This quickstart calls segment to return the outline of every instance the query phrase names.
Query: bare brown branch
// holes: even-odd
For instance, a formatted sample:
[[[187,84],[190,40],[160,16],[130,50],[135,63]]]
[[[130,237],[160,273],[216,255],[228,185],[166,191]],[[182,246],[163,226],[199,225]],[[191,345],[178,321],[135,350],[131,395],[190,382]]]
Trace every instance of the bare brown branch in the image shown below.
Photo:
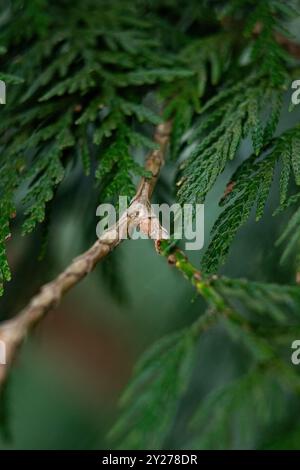
[[[142,178],[135,196],[126,212],[122,215],[117,223],[106,231],[89,249],[76,259],[55,279],[42,287],[40,291],[16,317],[3,323],[0,328],[0,339],[6,344],[6,365],[0,365],[0,387],[4,383],[17,350],[19,346],[35,324],[41,321],[47,312],[59,304],[65,294],[90,272],[94,269],[98,262],[110,252],[129,234],[137,227],[152,239],[166,238],[168,236],[152,212],[150,206],[150,199],[161,168],[164,162],[164,157],[169,140],[171,129],[171,122],[166,122],[157,126],[154,137],[155,142],[159,145],[158,149],[151,152],[146,160],[145,169],[151,172],[152,176],[148,178]]]

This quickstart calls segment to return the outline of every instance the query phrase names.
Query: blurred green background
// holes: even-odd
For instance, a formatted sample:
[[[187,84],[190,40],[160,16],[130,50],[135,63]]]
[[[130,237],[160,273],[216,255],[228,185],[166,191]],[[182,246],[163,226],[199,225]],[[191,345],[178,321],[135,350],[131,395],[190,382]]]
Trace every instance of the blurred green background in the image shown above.
[[[23,346],[9,382],[7,408],[10,426],[10,437],[0,441],[0,449],[76,449],[111,448],[106,434],[119,414],[118,399],[131,374],[137,359],[148,346],[165,334],[189,324],[205,309],[202,300],[196,297],[190,285],[156,253],[150,240],[127,240],[100,266],[66,297],[60,306],[47,317]],[[9,255],[14,277],[1,301],[1,317],[6,318],[17,312],[44,281],[53,277],[88,245],[97,224],[95,213],[96,202],[93,190],[88,198],[88,179],[79,183],[72,178],[66,179],[57,196],[53,212],[57,214],[50,224],[46,254],[42,262],[37,259],[43,240],[43,230],[31,237],[21,238],[15,235],[9,245]],[[250,279],[283,282],[291,282],[291,265],[278,266],[279,249],[273,246],[288,215],[273,218],[271,214],[277,203],[275,192],[270,198],[268,211],[262,221],[257,224],[252,218],[240,232],[231,250],[229,259],[223,271],[228,275],[246,277]],[[225,340],[221,331],[213,331],[207,335],[199,348],[199,365],[195,372],[194,383],[185,406],[186,413],[204,389],[233,376],[243,360],[240,354],[235,355],[233,346]],[[219,211],[217,204],[232,171],[249,152],[249,144],[245,142],[234,165],[222,177],[205,205],[205,233],[208,241],[210,228]],[[165,182],[173,179],[172,165],[166,164],[157,193],[158,200],[172,200],[172,195],[167,192]],[[281,129],[288,127],[300,117],[297,109],[282,116]],[[179,425],[170,438],[169,447],[182,445]],[[249,442],[236,440],[235,447],[256,446],[251,435]],[[198,266],[200,262],[199,253],[190,251],[189,256]],[[285,110],[290,99],[287,94]],[[274,181],[274,190],[279,182]]]
[[[107,437],[109,430],[119,415],[118,400],[132,373],[136,361],[147,348],[163,335],[188,325],[204,311],[204,302],[195,295],[191,286],[156,253],[151,240],[123,241],[123,243],[107,260],[66,296],[61,305],[46,318],[25,343],[14,367],[8,384],[6,409],[9,425],[9,435],[0,438],[0,449],[108,449],[112,446]],[[12,240],[8,243],[10,264],[15,277],[7,287],[5,295],[0,301],[0,320],[6,319],[17,313],[39,287],[58,273],[76,256],[89,246],[96,236],[96,208],[99,203],[93,181],[82,175],[79,169],[67,177],[56,195],[52,210],[53,215],[49,228],[47,248],[43,260],[38,260],[46,236],[42,226],[37,233],[25,238],[18,237],[20,221],[16,218]],[[275,248],[274,244],[290,214],[272,217],[272,212],[277,206],[277,191],[278,179],[275,178],[265,217],[257,224],[253,216],[238,234],[223,272],[230,276],[281,283],[292,282],[292,259],[284,267],[278,264],[281,248]],[[194,403],[206,390],[230,379],[247,361],[224,336],[222,330],[212,329],[199,344],[197,367],[194,372],[193,383],[176,424],[167,443],[169,448],[182,447],[182,426]],[[233,171],[250,152],[250,143],[245,141],[236,159],[217,182],[205,205],[205,240],[209,241],[209,232],[219,212],[218,202]],[[265,437],[247,433],[248,422],[244,429],[238,428],[230,440],[230,446],[236,448],[256,448],[256,439],[265,442],[264,448],[299,447],[300,436],[295,435],[293,442],[276,441],[276,424]],[[167,163],[156,191],[157,202],[174,201],[170,185],[174,178],[173,164]],[[300,120],[300,108],[289,113],[290,91],[287,95],[278,133]],[[200,253],[190,251],[189,257],[200,267]],[[288,394],[281,406],[290,407]],[[290,413],[300,412],[297,403]],[[290,350],[289,343],[286,347],[288,361]]]

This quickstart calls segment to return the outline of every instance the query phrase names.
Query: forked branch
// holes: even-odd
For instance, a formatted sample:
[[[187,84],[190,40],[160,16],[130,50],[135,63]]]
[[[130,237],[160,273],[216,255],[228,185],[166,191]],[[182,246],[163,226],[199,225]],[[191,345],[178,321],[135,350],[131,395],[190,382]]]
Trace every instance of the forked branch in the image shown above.
[[[45,284],[37,295],[33,297],[29,304],[15,317],[3,323],[0,327],[0,340],[4,342],[6,347],[6,365],[0,365],[0,387],[4,383],[18,348],[33,326],[41,321],[47,312],[57,306],[67,292],[93,270],[100,260],[106,256],[125,238],[137,228],[151,238],[158,240],[168,236],[155,217],[150,208],[150,199],[163,163],[171,132],[171,122],[166,122],[157,126],[153,137],[159,148],[150,153],[145,164],[145,170],[151,172],[151,178],[143,177],[137,189],[136,194],[129,207],[120,218],[118,222],[110,228],[85,252],[77,258],[57,277],[49,283]]]

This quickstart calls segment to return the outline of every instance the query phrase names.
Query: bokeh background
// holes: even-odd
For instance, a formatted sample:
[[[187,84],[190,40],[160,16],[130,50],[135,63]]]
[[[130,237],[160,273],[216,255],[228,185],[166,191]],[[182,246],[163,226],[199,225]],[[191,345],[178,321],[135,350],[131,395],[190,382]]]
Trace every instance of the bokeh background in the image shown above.
[[[8,384],[6,411],[10,428],[0,440],[0,449],[106,449],[111,447],[107,434],[120,413],[118,405],[120,395],[130,378],[137,360],[147,348],[164,335],[188,325],[204,311],[204,302],[194,294],[192,287],[156,253],[150,240],[126,241],[77,287],[70,292],[58,308],[51,312],[26,341],[19,355]],[[36,234],[23,238],[19,236],[20,221],[16,218],[13,229],[13,236],[8,245],[10,262],[14,276],[0,302],[0,320],[11,317],[22,308],[43,283],[51,279],[96,238],[96,208],[99,203],[93,180],[83,176],[79,167],[67,177],[55,197],[46,231],[42,225]],[[265,216],[258,224],[253,216],[239,233],[232,247],[228,261],[222,272],[229,276],[283,283],[293,282],[293,260],[282,266],[278,262],[282,247],[273,246],[289,217],[288,213],[275,217],[271,215],[277,204],[276,177]],[[232,378],[244,360],[219,330],[207,334],[199,346],[197,367],[194,372],[193,383],[176,426],[169,437],[168,448],[184,446],[180,426],[194,403],[205,390]],[[219,212],[218,202],[233,171],[250,152],[250,144],[245,140],[236,159],[217,182],[205,205],[205,238],[208,243],[210,229]],[[156,191],[157,202],[174,202],[173,184],[174,176],[173,164],[167,163]],[[300,119],[300,108],[288,111],[291,92],[287,92],[278,132],[287,128]],[[235,448],[256,448],[255,436],[247,433],[247,422],[244,430],[238,429],[229,444]],[[264,447],[280,448],[288,446],[283,440],[277,441],[275,428],[266,435]],[[200,267],[201,253],[189,252],[191,259]],[[291,345],[287,345],[287,361]],[[296,435],[294,447],[300,442]]]

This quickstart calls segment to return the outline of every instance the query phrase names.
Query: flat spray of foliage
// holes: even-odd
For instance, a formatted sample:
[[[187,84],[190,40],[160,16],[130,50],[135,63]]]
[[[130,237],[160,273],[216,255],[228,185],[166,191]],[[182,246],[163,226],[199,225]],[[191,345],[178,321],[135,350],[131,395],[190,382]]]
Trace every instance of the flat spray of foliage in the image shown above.
[[[173,122],[169,153],[170,162],[178,168],[174,189],[179,203],[202,202],[236,155],[241,142],[248,137],[252,143],[252,152],[232,175],[220,203],[222,211],[212,230],[210,242],[200,265],[201,275],[177,248],[167,244],[160,249],[190,281],[208,304],[208,310],[192,325],[163,339],[141,359],[132,382],[123,396],[124,413],[110,434],[117,444],[126,448],[164,448],[174,429],[197,367],[196,352],[202,337],[218,328],[248,356],[248,368],[240,373],[230,382],[201,397],[184,423],[186,431],[180,445],[184,447],[209,448],[244,445],[242,432],[237,438],[232,432],[232,423],[237,421],[243,430],[243,420],[248,422],[247,433],[261,429],[262,440],[253,443],[257,447],[264,445],[267,431],[277,422],[290,424],[288,410],[276,406],[288,392],[291,401],[299,399],[300,378],[280,353],[283,340],[289,345],[299,331],[300,299],[299,287],[257,283],[214,276],[226,257],[239,229],[255,210],[257,221],[263,217],[275,171],[280,173],[277,213],[296,206],[296,210],[278,243],[286,243],[283,258],[300,251],[300,129],[299,124],[278,135],[277,126],[283,104],[283,97],[299,67],[292,38],[289,32],[289,22],[298,16],[297,3],[272,0],[187,1],[175,0],[98,0],[49,2],[45,0],[7,2],[1,19],[0,46],[0,76],[8,85],[7,105],[1,107],[0,224],[0,292],[11,276],[6,256],[6,244],[16,212],[23,222],[23,233],[28,234],[45,220],[47,208],[67,172],[77,171],[80,161],[82,175],[95,174],[95,190],[103,202],[123,195],[133,196],[135,176],[146,174],[134,157],[137,147],[144,150],[156,148],[150,136],[152,128],[167,118]],[[286,435],[287,447],[300,430],[294,421]]]

